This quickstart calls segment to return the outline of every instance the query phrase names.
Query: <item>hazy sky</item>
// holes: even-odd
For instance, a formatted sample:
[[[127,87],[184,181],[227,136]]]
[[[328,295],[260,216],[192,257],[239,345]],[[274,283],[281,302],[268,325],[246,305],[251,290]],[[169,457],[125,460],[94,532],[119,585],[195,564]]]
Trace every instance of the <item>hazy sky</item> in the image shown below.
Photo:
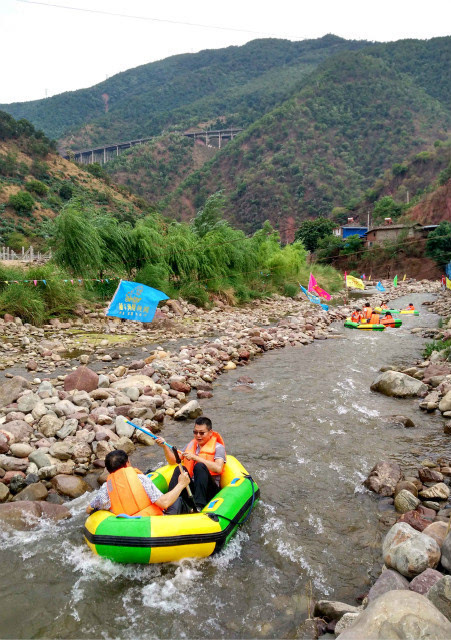
[[[363,39],[375,41],[389,41],[407,38],[429,38],[451,34],[451,0],[308,0],[256,0],[217,2],[210,0],[168,0],[161,2],[144,0],[0,0],[0,103],[30,100],[91,86],[116,73],[175,54],[243,44],[252,39],[269,36],[294,40],[320,37],[330,32],[348,39]]]

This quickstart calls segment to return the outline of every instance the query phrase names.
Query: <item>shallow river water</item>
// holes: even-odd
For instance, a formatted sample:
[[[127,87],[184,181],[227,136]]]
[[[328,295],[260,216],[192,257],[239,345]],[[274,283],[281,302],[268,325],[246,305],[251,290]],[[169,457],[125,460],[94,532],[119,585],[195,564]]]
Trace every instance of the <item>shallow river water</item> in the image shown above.
[[[368,333],[337,328],[339,338],[316,342],[306,347],[271,351],[248,366],[223,375],[215,385],[215,397],[203,403],[205,412],[225,438],[228,451],[238,457],[260,485],[261,501],[229,546],[221,554],[205,560],[186,560],[178,564],[124,567],[93,556],[81,538],[87,496],[72,502],[73,519],[56,525],[50,523],[30,532],[2,532],[0,554],[0,638],[295,638],[298,625],[308,614],[310,588],[315,596],[349,601],[366,591],[380,568],[380,548],[385,529],[378,523],[379,500],[361,486],[374,463],[388,457],[409,466],[426,457],[446,453],[440,418],[418,412],[418,400],[394,400],[368,390],[381,365],[410,363],[420,355],[424,340],[409,332],[413,326],[437,326],[437,317],[422,308],[420,318],[405,317],[402,329]],[[192,422],[165,427],[166,440],[181,446],[191,438]],[[162,462],[161,450],[155,447],[142,451],[133,461],[144,469]],[[385,424],[380,418],[398,413],[411,417],[417,426],[407,430]],[[249,394],[236,389],[236,380],[245,373],[255,381]],[[398,301],[404,305],[412,299],[418,309],[428,295],[411,295]]]

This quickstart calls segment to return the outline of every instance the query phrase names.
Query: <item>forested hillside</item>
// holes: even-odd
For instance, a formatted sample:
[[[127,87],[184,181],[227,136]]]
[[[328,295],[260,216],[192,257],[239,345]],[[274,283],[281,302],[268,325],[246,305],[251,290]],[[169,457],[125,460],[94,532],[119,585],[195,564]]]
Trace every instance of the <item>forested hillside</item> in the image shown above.
[[[56,152],[54,143],[27,121],[15,121],[8,113],[0,112],[0,243],[19,249],[31,241],[35,247],[44,247],[46,232],[46,223],[54,218],[71,198],[76,198],[86,207],[93,207],[101,214],[106,214],[123,221],[134,221],[148,211],[147,203],[131,195],[123,189],[112,184],[108,176],[98,171],[98,167],[80,167],[60,157]]]
[[[295,226],[296,221],[321,215],[329,216],[334,207],[352,205],[388,168],[425,149],[436,141],[447,139],[450,114],[447,98],[449,90],[449,77],[442,76],[442,84],[427,83],[426,64],[434,78],[450,48],[450,37],[422,43],[415,42],[415,60],[410,56],[408,66],[404,59],[409,47],[409,41],[367,49],[363,52],[341,54],[330,59],[304,80],[303,87],[292,98],[257,121],[200,170],[190,176],[162,206],[170,215],[190,217],[210,193],[223,188],[228,196],[227,215],[249,232],[259,226],[262,220],[268,218],[280,228]],[[402,62],[402,72],[397,66],[398,56]]]
[[[246,126],[289,96],[298,86],[303,77],[325,59],[342,51],[360,49],[369,44],[363,41],[347,41],[331,34],[320,39],[297,42],[274,39],[255,40],[243,46],[179,55],[123,72],[91,88],[65,93],[46,99],[0,106],[16,118],[26,118],[51,137],[62,139],[63,146],[76,148],[160,134],[163,130],[172,127],[183,128],[203,122],[215,122],[220,116],[222,125]]]

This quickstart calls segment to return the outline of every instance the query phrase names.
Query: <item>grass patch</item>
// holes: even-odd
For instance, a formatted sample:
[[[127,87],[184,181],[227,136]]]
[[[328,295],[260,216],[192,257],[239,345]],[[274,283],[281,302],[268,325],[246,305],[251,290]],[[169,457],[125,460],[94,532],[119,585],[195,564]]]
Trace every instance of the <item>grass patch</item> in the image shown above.
[[[448,359],[451,353],[451,339],[443,341],[434,341],[426,343],[425,348],[423,352],[423,355],[425,359],[429,358],[434,351],[440,352],[444,352],[445,359]]]

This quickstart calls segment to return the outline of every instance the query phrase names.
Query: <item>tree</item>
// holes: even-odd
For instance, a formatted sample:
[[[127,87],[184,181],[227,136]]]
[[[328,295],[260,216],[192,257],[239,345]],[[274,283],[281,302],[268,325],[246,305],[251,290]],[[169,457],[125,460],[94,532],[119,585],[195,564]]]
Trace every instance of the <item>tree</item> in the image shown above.
[[[34,200],[32,196],[28,192],[24,191],[19,191],[17,194],[9,196],[8,205],[13,207],[18,213],[23,213],[27,214],[31,212],[33,208],[34,204]]]
[[[225,203],[223,191],[218,191],[210,196],[207,200],[203,208],[198,211],[195,217],[191,222],[192,229],[201,238],[220,225],[226,223],[222,219],[222,215]]]
[[[451,261],[451,223],[443,220],[437,228],[429,233],[426,245],[426,254],[433,259],[440,265],[443,266]]]
[[[321,217],[314,220],[307,220],[302,223],[301,224],[295,235],[295,240],[300,240],[308,251],[314,252],[318,245],[320,239],[332,234],[332,232],[336,225],[333,221],[326,218]]]
[[[375,204],[373,212],[373,223],[381,223],[386,218],[393,218],[391,219],[396,220],[401,216],[403,209],[402,205],[398,204],[394,200],[391,196],[384,196]]]

